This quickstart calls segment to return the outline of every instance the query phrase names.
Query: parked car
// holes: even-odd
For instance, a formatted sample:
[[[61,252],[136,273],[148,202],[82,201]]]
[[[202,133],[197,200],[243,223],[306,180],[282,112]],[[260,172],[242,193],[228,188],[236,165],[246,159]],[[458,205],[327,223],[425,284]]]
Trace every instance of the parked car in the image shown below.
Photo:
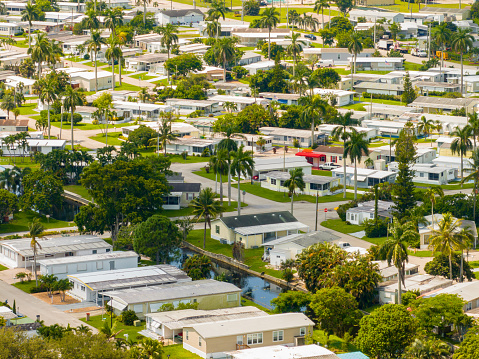
[[[311,34],[307,34],[306,33],[305,38],[308,38],[312,40],[317,40],[317,37],[315,35]]]
[[[328,162],[321,165],[319,165],[319,169],[324,170],[331,170],[342,166],[332,162]]]

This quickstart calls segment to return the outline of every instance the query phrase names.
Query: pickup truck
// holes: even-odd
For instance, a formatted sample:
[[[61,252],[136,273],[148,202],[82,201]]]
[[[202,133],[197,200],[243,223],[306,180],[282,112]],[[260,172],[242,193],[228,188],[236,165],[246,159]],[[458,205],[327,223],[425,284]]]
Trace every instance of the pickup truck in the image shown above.
[[[321,165],[319,165],[319,169],[324,170],[331,170],[342,166],[332,162],[328,162]]]
[[[411,50],[411,54],[412,56],[423,57],[427,57],[427,55],[426,51],[417,49],[418,48],[415,48]]]

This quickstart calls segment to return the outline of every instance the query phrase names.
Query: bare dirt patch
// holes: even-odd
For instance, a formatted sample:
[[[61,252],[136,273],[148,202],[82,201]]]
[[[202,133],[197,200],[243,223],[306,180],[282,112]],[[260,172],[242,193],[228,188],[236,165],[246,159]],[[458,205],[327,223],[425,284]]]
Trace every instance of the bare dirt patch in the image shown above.
[[[64,312],[73,313],[84,313],[89,312],[93,317],[93,315],[97,315],[96,311],[101,311],[102,308],[97,306],[93,306],[89,307],[81,308],[71,309]]]
[[[67,295],[65,297],[65,301],[61,301],[61,296],[59,293],[55,293],[50,298],[46,292],[41,292],[43,293],[39,293],[31,294],[34,296],[39,299],[47,303],[57,305],[64,305],[78,303],[79,301]],[[53,296],[53,301],[52,303],[52,298]]]

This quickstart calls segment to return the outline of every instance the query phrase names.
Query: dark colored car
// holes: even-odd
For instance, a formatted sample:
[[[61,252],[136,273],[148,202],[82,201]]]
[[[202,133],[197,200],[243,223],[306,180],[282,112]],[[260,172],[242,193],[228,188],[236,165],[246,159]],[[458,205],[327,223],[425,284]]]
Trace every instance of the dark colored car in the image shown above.
[[[317,38],[315,35],[311,34],[307,34],[306,33],[305,38],[308,38],[312,40],[316,40]]]

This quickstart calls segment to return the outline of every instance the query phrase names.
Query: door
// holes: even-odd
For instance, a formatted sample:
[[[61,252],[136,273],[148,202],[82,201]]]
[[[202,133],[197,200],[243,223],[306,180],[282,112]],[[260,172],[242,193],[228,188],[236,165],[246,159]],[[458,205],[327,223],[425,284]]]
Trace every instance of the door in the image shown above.
[[[115,268],[115,262],[113,261],[108,262],[110,263],[110,270],[114,270]]]

